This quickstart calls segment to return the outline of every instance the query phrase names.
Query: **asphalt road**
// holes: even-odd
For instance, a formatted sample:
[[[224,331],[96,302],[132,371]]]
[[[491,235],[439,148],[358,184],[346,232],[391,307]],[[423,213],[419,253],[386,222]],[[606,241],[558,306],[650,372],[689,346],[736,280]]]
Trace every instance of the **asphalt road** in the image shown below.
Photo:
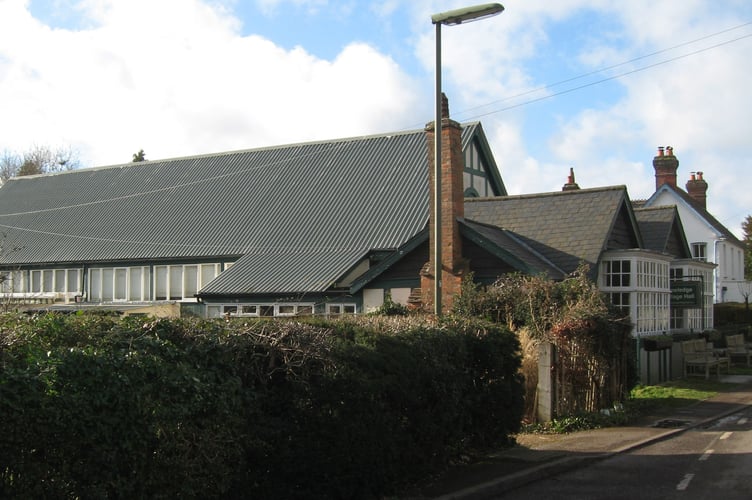
[[[742,411],[698,428],[691,429],[672,438],[597,462],[583,468],[532,483],[519,489],[507,492],[502,498],[548,500],[567,499],[588,500],[592,499],[623,500],[677,499],[686,500],[752,500],[752,409],[747,408]]]

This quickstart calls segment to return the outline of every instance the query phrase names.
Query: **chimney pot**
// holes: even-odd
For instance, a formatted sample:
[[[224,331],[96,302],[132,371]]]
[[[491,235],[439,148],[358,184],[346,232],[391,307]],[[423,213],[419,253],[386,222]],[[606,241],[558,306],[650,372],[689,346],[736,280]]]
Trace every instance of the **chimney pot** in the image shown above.
[[[663,146],[659,146],[658,149],[658,156],[664,156],[664,148]]]
[[[667,146],[666,149],[667,155],[669,156],[673,156],[673,147],[671,146]]]

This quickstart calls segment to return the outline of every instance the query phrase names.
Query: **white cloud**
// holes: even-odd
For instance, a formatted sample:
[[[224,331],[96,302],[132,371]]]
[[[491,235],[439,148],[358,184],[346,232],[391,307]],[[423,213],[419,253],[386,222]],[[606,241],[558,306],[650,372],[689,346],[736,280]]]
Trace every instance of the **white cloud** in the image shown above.
[[[238,20],[198,0],[154,2],[142,0],[85,2],[87,17],[94,27],[82,31],[53,30],[32,19],[20,0],[0,2],[0,108],[14,120],[0,122],[1,149],[24,150],[30,142],[81,145],[85,163],[96,165],[125,162],[141,147],[150,159],[360,134],[392,129],[408,122],[416,94],[410,78],[388,57],[363,44],[348,44],[333,61],[318,59],[301,48],[286,51],[263,37],[238,35]]]

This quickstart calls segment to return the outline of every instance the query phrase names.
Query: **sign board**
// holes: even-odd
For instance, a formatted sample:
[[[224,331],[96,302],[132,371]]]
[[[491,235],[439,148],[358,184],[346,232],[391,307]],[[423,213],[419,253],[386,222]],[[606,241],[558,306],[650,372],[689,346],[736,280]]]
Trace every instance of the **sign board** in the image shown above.
[[[671,281],[671,308],[698,308],[702,307],[702,286],[701,282],[685,281]]]

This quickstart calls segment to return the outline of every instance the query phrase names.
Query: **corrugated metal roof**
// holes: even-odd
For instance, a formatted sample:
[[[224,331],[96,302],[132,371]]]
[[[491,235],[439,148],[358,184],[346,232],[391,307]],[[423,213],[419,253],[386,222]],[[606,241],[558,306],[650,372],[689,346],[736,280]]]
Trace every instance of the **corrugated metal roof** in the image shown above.
[[[39,264],[156,261],[168,259],[241,258],[203,291],[216,294],[257,293],[292,293],[324,290],[373,248],[395,249],[426,227],[429,215],[427,148],[424,130],[402,132],[128,164],[13,179],[0,188],[0,231],[4,233],[0,266]],[[483,133],[477,123],[463,130],[463,144],[467,144],[473,135]]]
[[[423,228],[428,218],[427,153],[423,131],[262,149],[133,164],[11,180],[0,189],[0,229],[6,234],[4,248],[20,247],[16,252],[4,252],[2,263],[13,264],[177,258],[237,255],[281,249],[344,251],[376,247],[395,247]]]

